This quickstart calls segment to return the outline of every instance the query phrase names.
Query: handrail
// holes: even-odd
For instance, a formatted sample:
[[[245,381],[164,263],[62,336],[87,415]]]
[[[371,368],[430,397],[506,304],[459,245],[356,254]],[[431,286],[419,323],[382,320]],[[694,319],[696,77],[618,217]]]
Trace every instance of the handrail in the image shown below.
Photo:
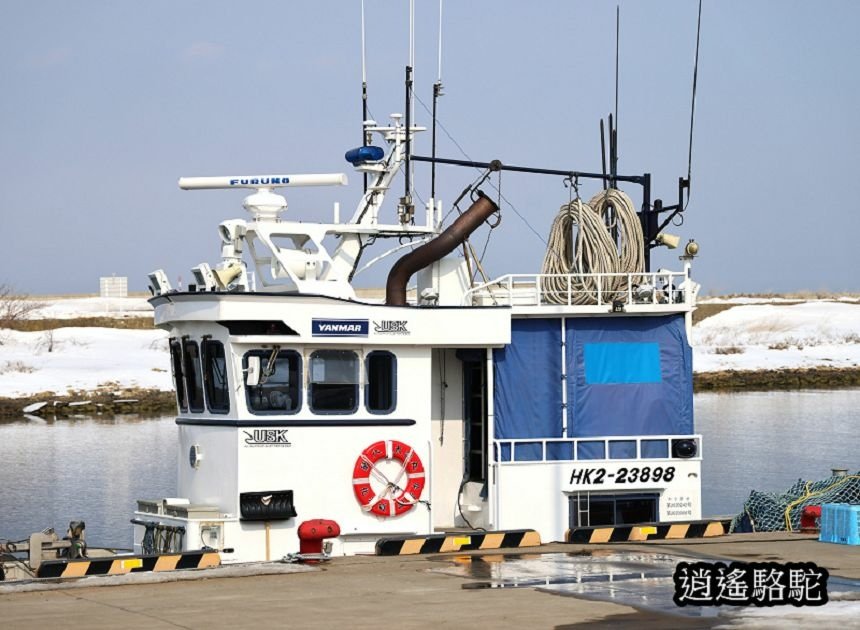
[[[464,292],[462,306],[473,306],[478,302],[491,301],[494,305],[515,306],[609,306],[619,302],[623,305],[693,305],[695,296],[694,284],[690,279],[688,266],[682,271],[666,271],[631,273],[551,274],[507,274],[485,283],[479,284]],[[548,291],[544,289],[548,280],[553,280],[555,285],[567,285],[561,302],[547,299]],[[586,289],[576,289],[576,285],[597,287]]]

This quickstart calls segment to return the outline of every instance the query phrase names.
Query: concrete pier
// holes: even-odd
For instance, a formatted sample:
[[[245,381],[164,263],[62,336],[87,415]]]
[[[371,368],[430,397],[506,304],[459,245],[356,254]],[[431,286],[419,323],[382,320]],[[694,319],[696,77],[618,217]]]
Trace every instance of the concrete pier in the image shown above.
[[[744,627],[733,614],[743,611],[707,611],[710,616],[684,616],[665,610],[635,608],[621,603],[557,595],[531,587],[469,588],[492,578],[456,572],[475,561],[505,563],[505,559],[555,557],[572,564],[593,554],[621,552],[744,561],[813,562],[828,569],[832,575],[860,581],[860,548],[821,543],[809,536],[781,533],[733,535],[695,541],[594,545],[553,544],[534,549],[505,552],[416,556],[339,558],[309,569],[294,571],[281,564],[257,565],[258,569],[272,568],[277,574],[255,576],[253,567],[227,569],[244,577],[218,577],[219,570],[198,570],[199,579],[152,583],[130,584],[108,577],[48,585],[49,590],[14,592],[5,584],[0,593],[0,623],[5,628],[117,628],[157,630],[171,628],[220,629],[285,627],[308,628],[379,628],[391,625],[401,628],[450,627],[536,628],[581,627],[666,628]],[[848,628],[860,617],[860,582],[855,595],[830,604],[826,625],[835,624]],[[825,610],[785,606],[759,610],[776,624],[781,619],[814,618]]]

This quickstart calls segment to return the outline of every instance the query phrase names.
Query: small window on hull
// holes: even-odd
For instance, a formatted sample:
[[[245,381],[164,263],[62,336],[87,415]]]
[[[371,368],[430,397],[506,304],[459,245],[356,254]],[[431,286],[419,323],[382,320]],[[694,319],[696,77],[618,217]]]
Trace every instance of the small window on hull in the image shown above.
[[[355,352],[342,350],[319,350],[310,355],[310,372],[309,395],[311,411],[320,414],[350,414],[355,412],[358,406],[359,372],[358,357]]]
[[[181,412],[186,412],[188,409],[186,395],[183,380],[183,368],[182,347],[178,340],[171,339],[169,343],[172,373],[178,406]]]
[[[586,492],[574,493],[570,498],[570,521],[571,527],[619,525],[655,522],[658,516],[657,509],[660,494],[654,493],[603,495],[590,494]]]
[[[374,414],[389,414],[396,408],[396,358],[391,352],[383,351],[373,351],[368,354],[365,361],[367,380],[365,388],[365,404],[368,411]]]
[[[203,382],[198,342],[186,340],[183,344],[184,364],[184,377],[186,390],[188,398],[188,406],[191,412],[204,412]]]
[[[207,406],[210,412],[217,413],[229,413],[229,394],[225,352],[223,344],[219,341],[205,340],[203,344],[204,382]]]
[[[255,414],[292,414],[298,412],[301,406],[301,357],[296,351],[277,349],[253,351],[246,354],[243,367],[247,368],[248,356],[260,357],[261,369],[262,373],[258,385],[246,386],[247,403],[249,410]]]

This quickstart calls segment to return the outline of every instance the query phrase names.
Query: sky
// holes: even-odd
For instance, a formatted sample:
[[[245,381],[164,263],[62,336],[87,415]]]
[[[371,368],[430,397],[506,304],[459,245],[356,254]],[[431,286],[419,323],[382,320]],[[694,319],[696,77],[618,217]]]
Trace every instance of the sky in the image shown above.
[[[95,1],[65,2],[7,0],[0,7],[0,168],[6,181],[0,192],[5,265],[0,281],[30,294],[97,293],[99,276],[128,276],[130,291],[145,290],[147,273],[159,267],[188,283],[192,265],[219,260],[218,222],[244,216],[241,191],[180,191],[179,176],[266,173],[347,172],[351,186],[337,189],[287,189],[289,218],[328,221],[337,200],[349,215],[361,196],[361,179],[342,158],[360,139],[361,33],[359,0],[296,2]],[[860,4],[850,0],[825,2],[704,0],[690,198],[683,226],[671,228],[684,240],[694,238],[702,249],[692,272],[706,294],[814,290],[859,292],[857,235],[860,231],[857,169],[860,164],[860,39],[856,35]],[[439,156],[568,170],[600,171],[599,120],[614,109],[615,3],[598,0],[516,2],[505,0],[446,1],[443,5],[441,77],[445,95],[439,100]],[[619,171],[624,174],[652,173],[654,196],[675,203],[678,177],[686,174],[697,0],[620,1]],[[552,219],[570,194],[558,178],[503,174],[502,224],[491,233],[485,263],[489,275],[539,272]],[[403,109],[403,76],[408,57],[408,1],[366,0],[369,109],[378,122]],[[438,69],[438,0],[416,0],[415,93],[429,107]],[[438,197],[449,203],[477,174],[471,169],[442,167]],[[653,251],[653,267],[681,268],[677,249]],[[428,198],[429,168],[415,169],[416,196]],[[361,285],[383,285],[388,263],[358,278]],[[403,184],[398,180],[383,212],[391,218]],[[416,138],[415,154],[430,154],[429,133]],[[430,126],[430,115],[416,102],[416,123]],[[484,227],[472,240],[481,249],[488,236]],[[583,184],[583,197],[596,193],[596,183]],[[626,189],[638,203],[637,187]]]

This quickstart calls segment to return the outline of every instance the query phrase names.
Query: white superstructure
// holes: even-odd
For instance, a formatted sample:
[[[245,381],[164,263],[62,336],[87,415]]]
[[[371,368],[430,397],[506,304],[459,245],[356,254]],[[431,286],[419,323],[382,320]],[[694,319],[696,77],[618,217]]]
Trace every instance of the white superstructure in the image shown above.
[[[544,540],[561,540],[569,528],[611,523],[700,519],[701,437],[693,432],[687,338],[697,290],[686,263],[681,271],[593,274],[587,299],[576,293],[581,276],[510,275],[475,286],[465,259],[452,256],[431,259],[417,274],[416,295],[403,306],[360,300],[350,282],[366,245],[377,238],[394,238],[390,253],[433,240],[443,231],[441,205],[433,198],[417,212],[407,195],[387,214],[382,203],[405,159],[412,135],[395,115],[388,127],[367,121],[365,132],[381,139],[384,147],[362,147],[350,156],[357,173],[370,175],[367,190],[352,215],[344,219],[337,204],[326,221],[291,221],[282,187],[347,184],[345,174],[278,174],[180,179],[183,189],[252,188],[243,205],[249,216],[220,224],[221,261],[194,267],[195,285],[182,293],[172,289],[163,270],[150,274],[156,325],[169,331],[178,408],[178,497],[141,500],[135,515],[135,548],[145,552],[171,544],[177,549],[217,548],[226,562],[276,559],[299,550],[298,526],[309,519],[331,519],[340,526],[333,553],[367,553],[381,536],[430,534],[455,528],[537,529]],[[329,252],[323,240],[336,235],[338,245]],[[627,395],[630,405],[612,407]],[[553,280],[553,299],[545,288]],[[384,255],[369,262],[390,262]]]

